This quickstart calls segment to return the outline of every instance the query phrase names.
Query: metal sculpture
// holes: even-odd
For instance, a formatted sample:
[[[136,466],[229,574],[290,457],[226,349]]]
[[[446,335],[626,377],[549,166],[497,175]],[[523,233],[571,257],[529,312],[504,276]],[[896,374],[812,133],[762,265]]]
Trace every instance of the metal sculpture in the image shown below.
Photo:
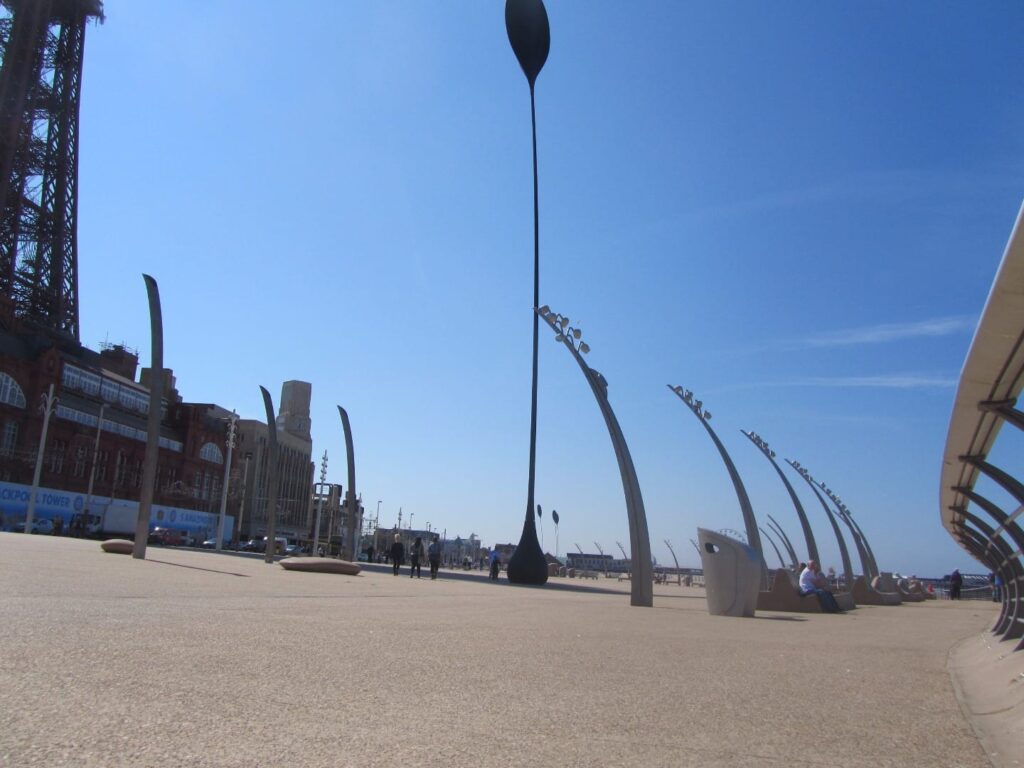
[[[506,29],[511,46],[529,83],[533,148],[534,232],[534,289],[533,308],[539,307],[539,208],[535,101],[534,93],[536,79],[545,63],[550,49],[550,34],[547,14],[542,0],[507,0],[505,10]],[[528,488],[525,522],[520,542],[507,567],[507,575],[510,582],[539,585],[546,583],[548,576],[547,562],[538,542],[534,515],[538,381],[538,346],[539,330],[538,319],[535,313],[533,320],[533,340],[530,441]]]
[[[267,475],[267,526],[265,554],[265,563],[273,563],[276,550],[276,528],[278,488],[278,451],[276,419],[271,395],[266,388],[260,386],[265,408],[267,423],[268,446],[267,463],[268,470]]]
[[[691,410],[705,429],[718,450],[730,476],[738,499],[745,525],[746,543],[761,555],[763,561],[764,555],[757,524],[747,493],[737,470],[724,446],[710,425],[711,413],[704,409],[702,401],[696,399],[691,391],[679,386],[667,385],[670,390]],[[766,564],[762,564],[762,588],[768,588]]]
[[[544,306],[536,311],[538,317],[544,320],[555,333],[555,340],[563,343],[575,360],[583,373],[594,395],[608,430],[618,465],[625,498],[629,526],[631,558],[631,605],[649,607],[653,605],[653,571],[648,530],[642,495],[628,447],[607,397],[608,382],[600,373],[588,365],[582,355],[589,353],[589,346],[582,339],[582,331],[570,325],[570,320]]]
[[[12,298],[17,313],[39,327],[79,340],[77,249],[79,113],[86,22],[104,17],[101,0],[3,0],[13,16],[0,23],[3,63],[0,69],[0,295]]]
[[[346,504],[348,511],[346,529],[346,550],[351,545],[350,560],[356,560],[355,529],[355,521],[357,513],[357,499],[355,488],[356,483],[353,441],[350,422],[346,410],[340,406],[337,406],[343,426],[347,455],[348,485],[346,496]]]
[[[159,439],[164,383],[162,314],[157,280],[148,275],[143,275],[147,291],[151,325],[151,354],[149,408],[147,422],[147,439],[143,467],[139,505],[132,556],[137,559],[145,559],[159,454]]]
[[[809,559],[821,563],[812,529],[804,509],[794,489],[775,460],[775,451],[756,433],[740,430],[762,453],[769,461],[783,483],[794,505],[805,539],[805,544]]]
[[[820,488],[833,503],[840,518],[849,529],[853,538],[861,562],[864,575],[869,580],[880,575],[873,553],[861,529],[853,518],[852,513],[841,499],[821,480],[818,484]]]
[[[795,549],[790,539],[779,523],[770,515],[766,515],[769,526],[780,538],[790,558],[791,565],[795,567],[800,561]]]
[[[775,552],[783,569],[788,568],[782,554],[774,540],[770,535],[763,527],[759,527],[759,531],[761,532],[771,545]]]
[[[842,533],[828,504],[819,492],[814,480],[807,470],[797,462],[787,459],[787,463],[806,481],[821,504],[832,527],[839,548],[846,581],[847,589],[852,589],[854,578],[853,570],[846,544],[843,538]]]

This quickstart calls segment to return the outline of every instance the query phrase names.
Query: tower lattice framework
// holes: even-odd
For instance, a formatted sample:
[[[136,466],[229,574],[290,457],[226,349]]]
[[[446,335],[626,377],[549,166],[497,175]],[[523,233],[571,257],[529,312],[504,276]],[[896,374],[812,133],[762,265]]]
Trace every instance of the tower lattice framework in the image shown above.
[[[102,0],[0,0],[6,15],[0,21],[0,223],[0,296],[13,302],[15,314],[35,325],[79,340],[77,245],[79,111],[86,23],[91,19],[103,19]]]

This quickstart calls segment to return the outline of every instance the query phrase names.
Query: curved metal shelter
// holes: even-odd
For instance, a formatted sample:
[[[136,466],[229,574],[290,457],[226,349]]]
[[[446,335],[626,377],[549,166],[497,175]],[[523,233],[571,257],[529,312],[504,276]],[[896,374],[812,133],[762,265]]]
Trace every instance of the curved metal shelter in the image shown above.
[[[1024,207],[1021,207],[963,367],[952,412],[943,459],[940,492],[941,519],[944,526],[966,551],[1002,578],[1002,610],[993,630],[1005,639],[1024,638],[1024,500],[1024,484],[1007,470],[991,464],[987,459],[1005,422],[1024,430],[1024,414],[1017,407],[1017,400],[1024,385]],[[974,489],[979,478],[984,475],[1005,490],[1015,501],[1015,509],[1004,510]],[[1024,648],[1024,639],[1015,648]]]

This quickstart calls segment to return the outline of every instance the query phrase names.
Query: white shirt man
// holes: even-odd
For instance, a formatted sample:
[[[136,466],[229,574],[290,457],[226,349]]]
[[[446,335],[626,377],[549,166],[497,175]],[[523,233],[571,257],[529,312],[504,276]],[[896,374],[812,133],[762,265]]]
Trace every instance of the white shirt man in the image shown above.
[[[804,594],[814,593],[817,589],[823,588],[822,580],[816,570],[816,562],[810,559],[807,563],[799,578],[799,584],[800,592]]]
[[[815,594],[817,596],[823,612],[829,613],[842,612],[831,593],[827,588],[827,583],[822,575],[817,572],[815,561],[809,560],[805,568],[801,573],[799,581],[800,594],[805,595]]]

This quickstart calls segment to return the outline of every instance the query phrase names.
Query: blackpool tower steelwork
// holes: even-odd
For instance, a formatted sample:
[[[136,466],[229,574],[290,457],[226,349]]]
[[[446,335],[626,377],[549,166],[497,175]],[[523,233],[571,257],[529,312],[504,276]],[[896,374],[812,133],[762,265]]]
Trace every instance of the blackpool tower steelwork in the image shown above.
[[[36,326],[79,341],[77,250],[77,186],[80,96],[86,22],[103,18],[102,0],[0,0],[8,15],[0,20],[0,201],[0,300],[12,301],[16,315]]]

